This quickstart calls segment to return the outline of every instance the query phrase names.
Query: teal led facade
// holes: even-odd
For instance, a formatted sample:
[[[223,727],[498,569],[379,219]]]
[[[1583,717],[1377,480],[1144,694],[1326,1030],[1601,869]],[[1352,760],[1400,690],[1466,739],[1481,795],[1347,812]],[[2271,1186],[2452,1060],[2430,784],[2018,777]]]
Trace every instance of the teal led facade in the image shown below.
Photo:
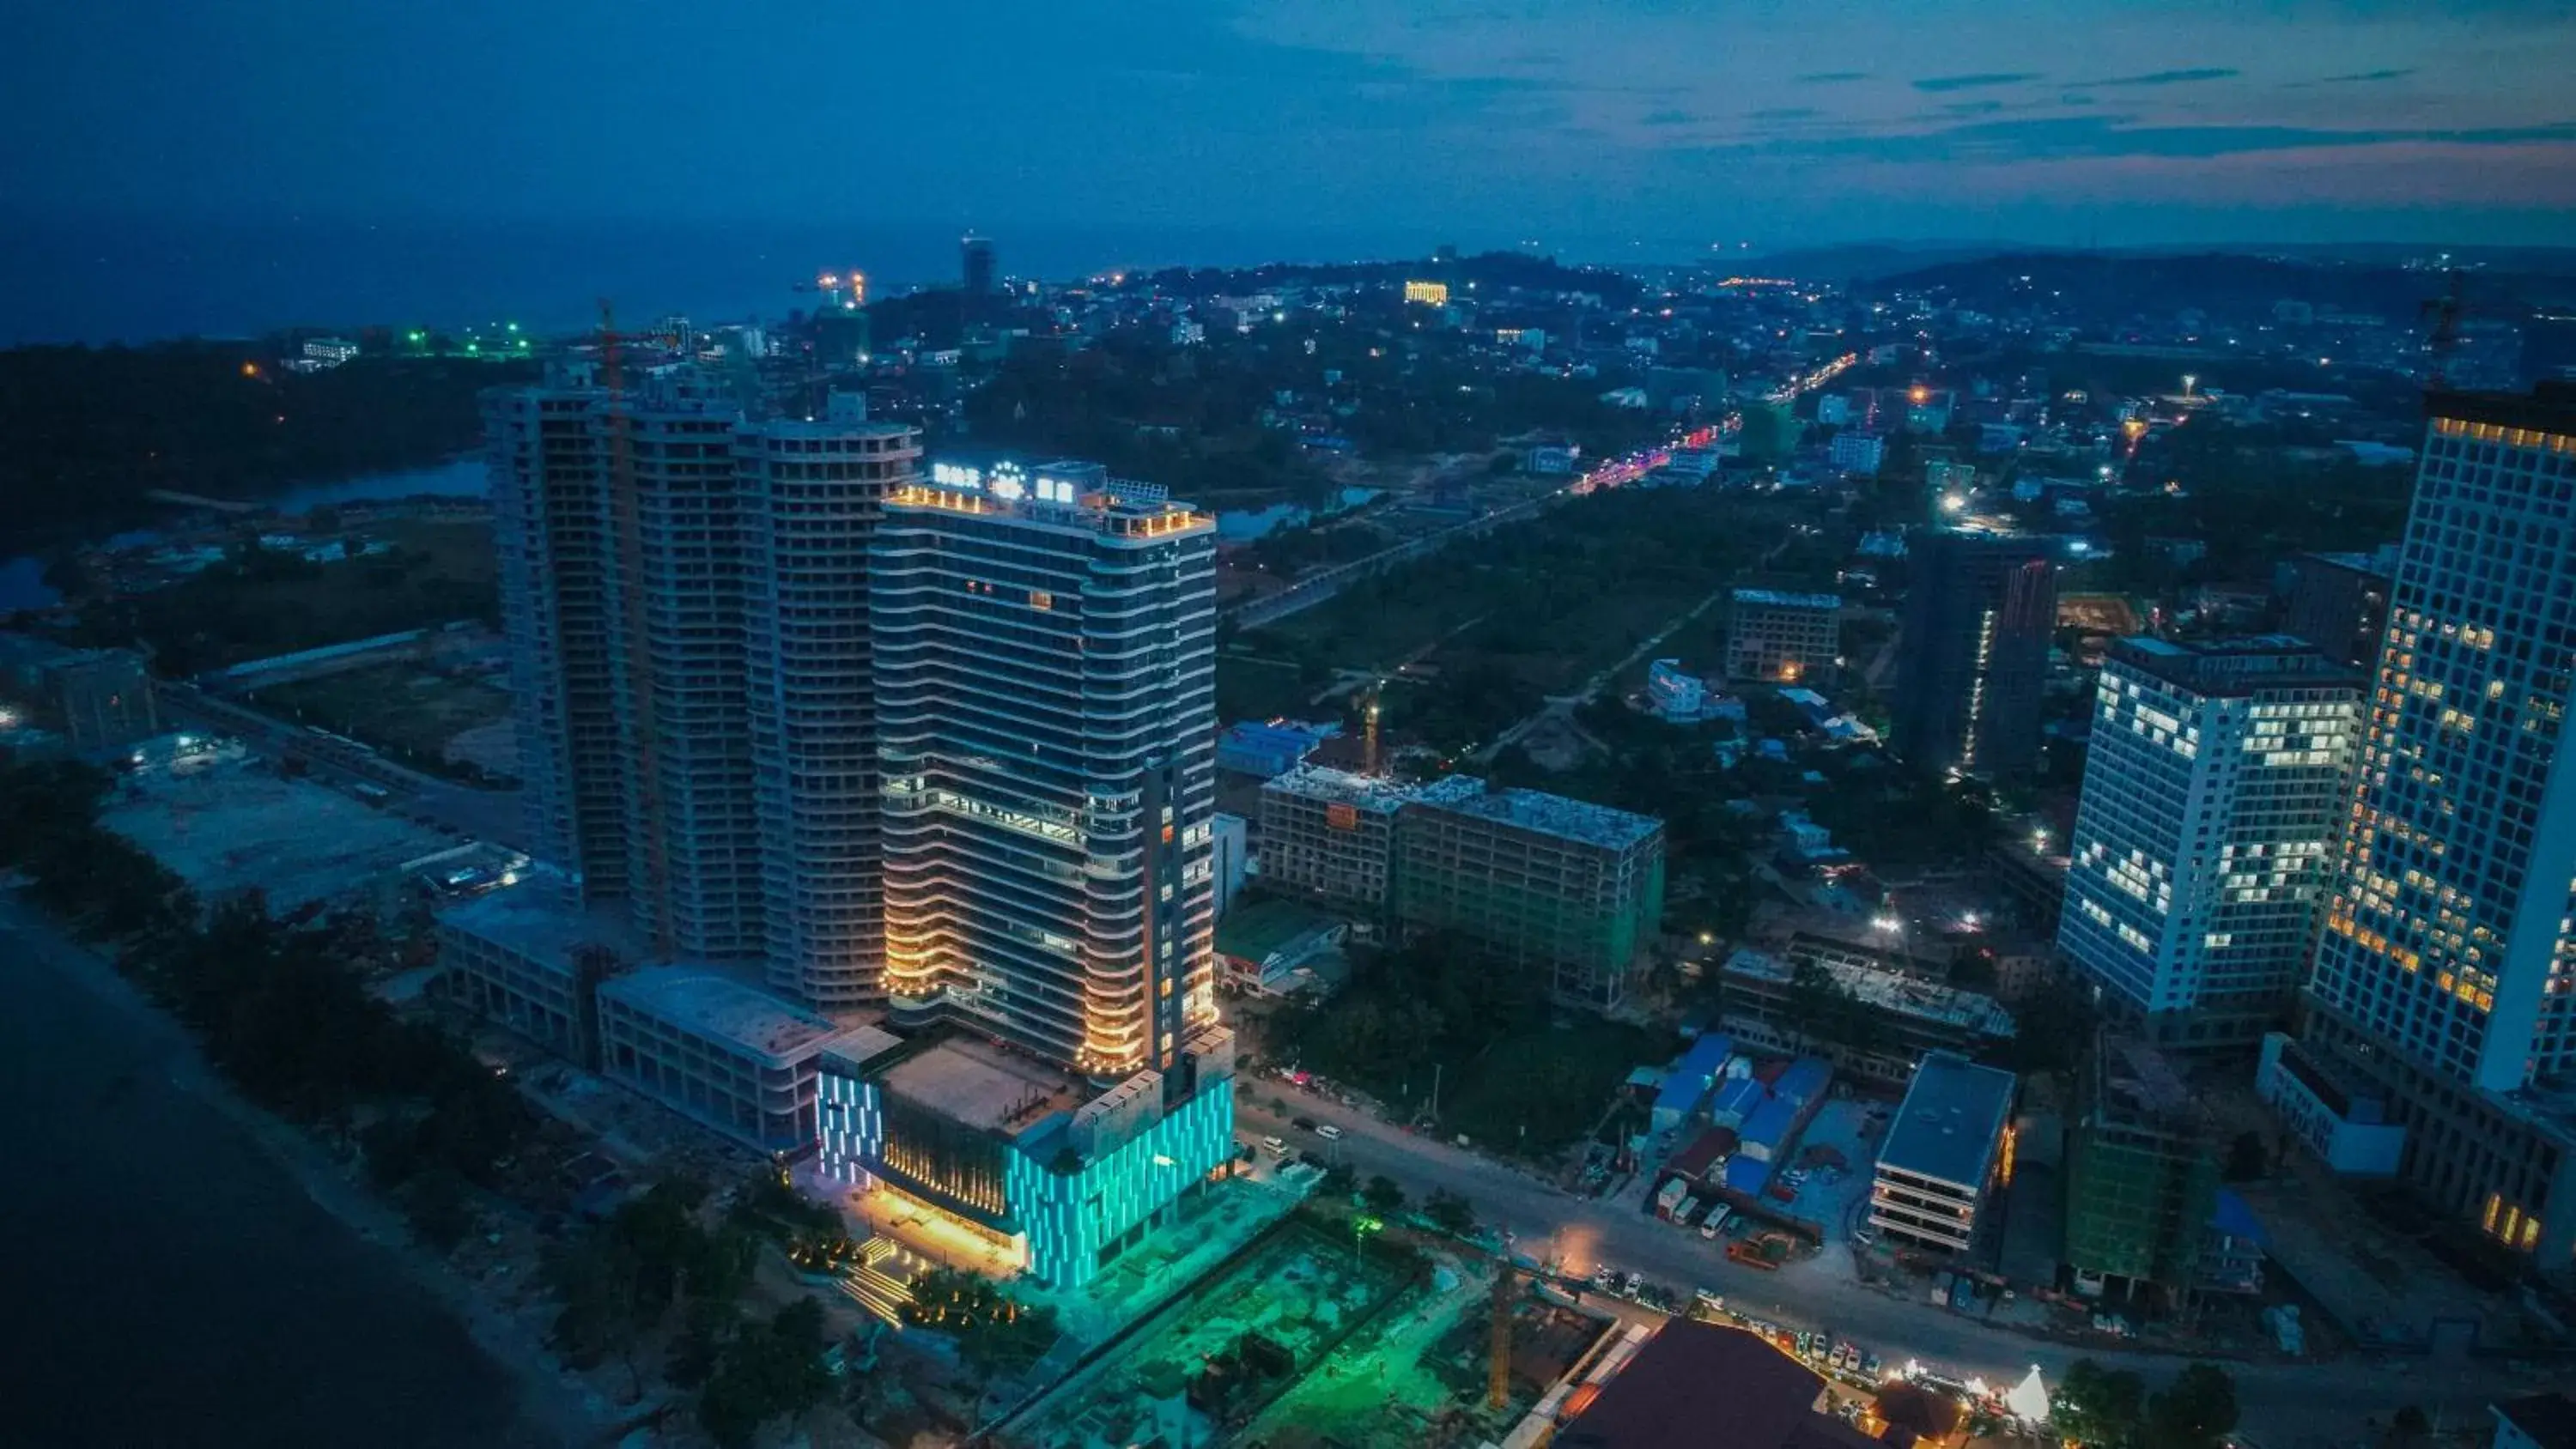
[[[904,1172],[888,1161],[890,1131],[898,1149],[892,1155],[919,1168],[935,1137],[945,1143],[935,1154],[942,1162],[957,1158],[957,1131],[939,1132],[911,1105],[890,1117],[882,1085],[828,1054],[820,1065],[818,1089],[819,1168],[826,1179],[854,1187],[883,1183],[1025,1243],[1027,1272],[1054,1287],[1079,1287],[1144,1235],[1155,1215],[1227,1161],[1234,1141],[1234,1084],[1231,1076],[1214,1077],[1129,1140],[1084,1162],[1070,1155],[1071,1120],[1062,1114],[1006,1142],[999,1133],[980,1138],[1001,1166],[1001,1210],[995,1213],[989,1185],[951,1191],[955,1172]]]
[[[1056,1287],[1080,1287],[1151,1223],[1152,1216],[1228,1160],[1233,1145],[1234,1080],[1228,1077],[1202,1083],[1197,1093],[1131,1140],[1066,1174],[1023,1152],[1010,1156],[1008,1194],[1019,1230],[1026,1239],[1030,1275]]]

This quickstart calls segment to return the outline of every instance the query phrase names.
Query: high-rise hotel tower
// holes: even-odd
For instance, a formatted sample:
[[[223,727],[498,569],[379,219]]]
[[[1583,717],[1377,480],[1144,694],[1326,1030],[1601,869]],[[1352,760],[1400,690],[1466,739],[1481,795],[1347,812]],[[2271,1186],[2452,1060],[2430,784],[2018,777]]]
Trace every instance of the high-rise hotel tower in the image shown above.
[[[2436,394],[2369,699],[2356,778],[2312,981],[2307,1036],[2266,1072],[2265,1090],[2333,1161],[2337,1136],[2403,1129],[2395,1170],[2429,1196],[2554,1276],[2576,1266],[2576,941],[2576,753],[2565,746],[2565,722],[2576,687],[2576,386],[2545,387],[2535,395]]]

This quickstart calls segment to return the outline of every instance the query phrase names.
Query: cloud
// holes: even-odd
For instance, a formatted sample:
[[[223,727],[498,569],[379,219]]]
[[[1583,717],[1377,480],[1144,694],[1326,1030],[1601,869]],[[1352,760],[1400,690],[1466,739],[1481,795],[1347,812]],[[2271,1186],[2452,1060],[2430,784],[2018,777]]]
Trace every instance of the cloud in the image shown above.
[[[2242,73],[2234,68],[2193,68],[2160,71],[2136,75],[2077,82],[2073,84],[2097,87],[2150,87],[2204,82],[2232,78]]]
[[[2317,84],[2337,84],[2376,83],[2396,80],[2416,74],[2416,67],[2381,69],[2364,72],[2332,76],[2321,79]]]
[[[2116,114],[1983,120],[1901,135],[1827,137],[1776,142],[1765,148],[1771,153],[1911,164],[1945,162],[1970,164],[2119,157],[2202,160],[2253,153],[2398,145],[2502,146],[2536,144],[2576,144],[2576,120],[2529,126],[2447,129],[2364,128],[2344,130],[2278,125],[2139,125],[2137,116]]]
[[[1748,118],[1758,120],[1787,120],[1811,118],[1823,114],[1817,107],[1794,106],[1757,109],[1747,113]]]
[[[2013,73],[1978,73],[1931,77],[1915,79],[1910,84],[1917,90],[1929,93],[1937,93],[2014,84],[2042,78],[2041,73],[2017,72]]]
[[[1794,77],[1795,81],[1802,84],[1835,84],[1861,81],[1869,78],[1869,73],[1854,71],[1831,71],[1801,74]]]
[[[1691,112],[1675,109],[1651,111],[1640,118],[1640,124],[1651,126],[1676,126],[1693,124],[1701,118]]]

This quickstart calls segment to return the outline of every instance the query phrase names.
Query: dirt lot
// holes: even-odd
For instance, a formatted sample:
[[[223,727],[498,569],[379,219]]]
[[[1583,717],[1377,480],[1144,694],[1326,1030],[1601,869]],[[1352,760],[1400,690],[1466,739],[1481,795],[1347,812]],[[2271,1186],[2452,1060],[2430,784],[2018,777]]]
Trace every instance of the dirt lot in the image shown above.
[[[452,764],[448,746],[461,735],[489,728],[509,718],[511,700],[504,688],[477,673],[446,672],[405,660],[272,686],[251,695],[251,703],[266,712],[343,734],[375,746],[404,763],[432,772],[469,775],[479,767]]]

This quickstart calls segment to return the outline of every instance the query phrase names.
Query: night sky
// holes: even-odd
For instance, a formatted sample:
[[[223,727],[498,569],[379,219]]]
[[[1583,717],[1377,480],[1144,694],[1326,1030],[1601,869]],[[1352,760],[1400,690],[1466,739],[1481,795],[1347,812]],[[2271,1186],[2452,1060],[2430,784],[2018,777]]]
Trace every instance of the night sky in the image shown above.
[[[2117,244],[2230,239],[2576,242],[2576,26],[2564,0],[2413,3],[1859,0],[1695,4],[1674,0],[1128,0],[870,4],[732,0],[87,0],[15,5],[0,59],[0,206],[25,212],[228,219],[938,223],[991,229],[1098,224],[1363,229],[1482,244],[1657,246],[1952,237]]]

